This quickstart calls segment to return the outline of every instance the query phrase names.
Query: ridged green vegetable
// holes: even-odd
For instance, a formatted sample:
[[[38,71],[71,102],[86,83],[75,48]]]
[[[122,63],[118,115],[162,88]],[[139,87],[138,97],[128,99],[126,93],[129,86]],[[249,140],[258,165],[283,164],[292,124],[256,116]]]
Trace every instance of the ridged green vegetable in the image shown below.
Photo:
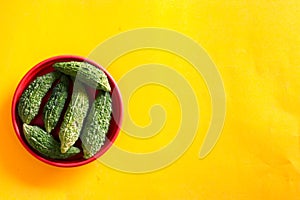
[[[66,101],[68,96],[69,80],[67,76],[63,75],[60,80],[60,81],[54,88],[52,92],[50,97],[44,107],[43,113],[43,117],[45,128],[46,131],[50,133],[55,127],[57,123],[58,122],[64,107]]]
[[[53,67],[58,70],[66,74],[77,78],[81,81],[85,83],[94,88],[99,89],[106,91],[110,91],[111,89],[108,79],[106,75],[103,71],[96,67],[86,62],[71,61],[69,62],[59,62],[54,64]]]
[[[29,124],[34,118],[37,115],[43,98],[49,90],[56,79],[58,79],[61,73],[57,72],[52,72],[41,76],[39,76],[31,83],[29,85],[25,91],[23,93],[20,98],[18,105],[18,113],[20,117],[23,122]]]
[[[81,129],[82,129],[83,123],[88,111],[89,105],[89,99],[85,89],[83,85],[79,82],[75,82],[75,84],[73,88],[73,93],[62,123],[60,129],[59,133],[59,137],[61,142],[61,152],[64,153],[76,142],[79,137]]]
[[[60,151],[60,143],[53,138],[51,134],[48,133],[41,128],[37,126],[34,126],[28,125],[24,123],[23,126],[23,131],[26,139],[30,146],[37,151],[43,155],[48,158],[57,159],[65,159],[73,156],[79,153],[80,149],[76,147],[71,147],[66,153],[62,154]]]
[[[112,102],[110,94],[107,92],[103,92],[105,93],[99,93],[92,105],[85,124],[81,138],[83,151],[84,155],[84,158],[87,159],[93,156],[99,151],[101,147],[104,143],[109,127],[111,118],[112,108]]]

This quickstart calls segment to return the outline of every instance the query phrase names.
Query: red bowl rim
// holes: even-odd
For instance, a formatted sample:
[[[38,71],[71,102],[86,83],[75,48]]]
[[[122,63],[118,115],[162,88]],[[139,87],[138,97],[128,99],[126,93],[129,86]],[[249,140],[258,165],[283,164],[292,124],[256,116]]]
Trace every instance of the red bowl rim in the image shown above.
[[[97,63],[87,58],[81,56],[73,55],[58,55],[60,56],[55,56],[44,60],[37,64],[28,71],[23,77],[19,83],[17,87],[13,96],[12,107],[11,109],[12,121],[15,132],[19,140],[25,149],[32,155],[39,160],[50,165],[60,167],[75,167],[84,165],[89,163],[97,159],[107,151],[111,146],[114,142],[118,136],[122,124],[123,118],[123,108],[122,97],[118,86],[116,82],[106,69]],[[117,98],[117,103],[116,107],[118,108],[118,117],[115,123],[116,125],[114,128],[114,133],[110,139],[107,145],[103,147],[96,155],[88,159],[80,161],[68,162],[60,162],[47,159],[39,155],[32,150],[24,140],[21,135],[17,122],[16,117],[16,108],[18,100],[16,95],[22,86],[22,84],[29,78],[27,77],[36,76],[34,73],[42,66],[48,63],[63,61],[65,60],[70,60],[84,61],[89,63],[99,68],[104,71],[108,78],[112,89],[111,95],[113,95],[112,99]]]

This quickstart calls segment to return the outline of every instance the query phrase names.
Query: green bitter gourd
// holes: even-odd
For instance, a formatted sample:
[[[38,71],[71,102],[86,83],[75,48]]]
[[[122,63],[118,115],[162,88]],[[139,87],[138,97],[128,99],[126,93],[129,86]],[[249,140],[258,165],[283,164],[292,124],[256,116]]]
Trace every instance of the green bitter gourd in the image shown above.
[[[44,107],[43,113],[43,117],[45,129],[49,133],[54,129],[58,122],[64,107],[66,101],[68,97],[69,80],[67,76],[63,75],[61,78],[59,83],[55,86],[49,99],[47,102]]]
[[[60,74],[60,73],[56,71],[57,72],[51,72],[47,74],[40,76],[39,76],[31,83],[29,85],[23,93],[20,98],[18,105],[18,113],[22,121],[23,122],[29,124],[34,118],[38,113],[43,97],[44,97],[51,87],[54,81],[59,78]]]
[[[66,74],[77,78],[81,81],[87,84],[92,87],[106,91],[110,91],[111,89],[108,79],[105,73],[100,69],[86,62],[71,61],[69,62],[59,62],[54,64],[53,67],[58,70]]]
[[[83,122],[85,118],[89,108],[89,99],[85,89],[83,85],[79,82],[75,82],[73,89],[73,93],[62,123],[60,129],[59,133],[59,137],[61,142],[61,152],[64,153],[78,140],[83,124]]]
[[[110,94],[107,92],[99,93],[92,105],[85,124],[83,130],[81,137],[83,151],[85,160],[95,155],[99,151],[101,147],[104,143],[109,127],[111,118],[112,108],[112,102]]]
[[[23,125],[23,131],[26,139],[30,146],[44,156],[48,158],[57,159],[65,159],[73,156],[79,153],[80,149],[76,147],[71,147],[66,153],[62,154],[60,151],[60,143],[53,138],[51,134],[48,133],[41,128],[37,126],[35,126],[27,125],[25,122]]]

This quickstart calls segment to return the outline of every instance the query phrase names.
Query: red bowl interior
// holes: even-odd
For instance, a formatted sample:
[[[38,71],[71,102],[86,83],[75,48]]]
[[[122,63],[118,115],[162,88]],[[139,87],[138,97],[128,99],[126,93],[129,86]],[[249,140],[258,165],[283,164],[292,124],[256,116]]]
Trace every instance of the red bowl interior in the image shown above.
[[[17,137],[28,152],[38,159],[46,163],[54,166],[65,167],[71,167],[80,166],[91,162],[98,158],[106,152],[113,143],[117,137],[121,127],[123,112],[123,108],[121,95],[118,87],[116,83],[110,74],[102,67],[98,64],[90,60],[83,57],[77,56],[64,55],[62,56],[58,56],[47,59],[41,62],[28,71],[22,79],[18,85],[13,97],[12,110],[12,116],[13,126],[15,130]],[[82,61],[87,62],[99,68],[104,71],[108,78],[111,87],[112,105],[112,117],[109,129],[106,140],[104,144],[100,150],[95,156],[85,160],[82,156],[82,152],[78,155],[66,160],[61,160],[51,159],[44,157],[29,146],[24,136],[22,126],[23,124],[18,115],[17,108],[18,102],[23,92],[34,79],[38,76],[45,74],[54,70],[52,65],[57,62],[66,62],[69,61]],[[39,125],[43,125],[41,111],[37,117],[33,120],[31,124]],[[92,89],[89,93],[90,94],[90,98],[94,98],[95,94]],[[74,144],[80,148],[80,140]],[[54,136],[59,131],[54,129]],[[56,129],[59,129],[59,125],[57,127]],[[42,102],[42,106],[43,104],[46,102]],[[47,97],[43,98],[46,99]]]

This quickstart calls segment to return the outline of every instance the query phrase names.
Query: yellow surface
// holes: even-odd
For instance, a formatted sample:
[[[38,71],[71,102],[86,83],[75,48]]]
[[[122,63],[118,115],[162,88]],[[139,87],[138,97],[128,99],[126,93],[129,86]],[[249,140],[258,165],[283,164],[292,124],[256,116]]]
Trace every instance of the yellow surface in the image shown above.
[[[162,0],[142,1],[75,0],[21,1],[23,0],[1,1],[0,14],[0,66],[1,82],[0,87],[0,199],[31,199],[193,199],[218,200],[288,199],[300,199],[300,140],[299,135],[300,105],[299,91],[300,85],[300,2],[296,0],[255,0],[251,1],[239,0]],[[129,70],[136,65],[151,62],[161,63],[171,66],[189,80],[192,87],[197,88],[196,95],[201,111],[200,125],[195,140],[182,157],[171,165],[155,172],[143,174],[124,173],[110,168],[97,161],[82,167],[66,169],[49,166],[40,162],[27,153],[18,141],[12,128],[10,110],[13,93],[22,76],[35,64],[51,56],[63,54],[72,54],[87,56],[99,44],[108,38],[123,31],[134,29],[141,27],[161,27],[176,30],[194,39],[205,48],[217,66],[223,79],[227,98],[227,112],[224,130],[216,146],[210,154],[202,160],[198,157],[200,148],[209,123],[211,109],[209,95],[203,81],[185,61],[163,52],[147,50],[126,55],[107,68],[117,81]],[[161,133],[170,133],[170,135],[158,135],[146,141],[136,140],[121,132],[115,144],[134,152],[145,152],[152,151],[167,143],[174,135],[180,119],[180,111],[175,97],[168,91],[158,86],[146,86],[135,92],[129,104],[130,113],[135,123],[142,126],[151,123],[148,113],[149,108],[157,101],[164,105],[168,116],[165,126]],[[143,100],[143,95],[153,93],[159,90],[160,98]]]

